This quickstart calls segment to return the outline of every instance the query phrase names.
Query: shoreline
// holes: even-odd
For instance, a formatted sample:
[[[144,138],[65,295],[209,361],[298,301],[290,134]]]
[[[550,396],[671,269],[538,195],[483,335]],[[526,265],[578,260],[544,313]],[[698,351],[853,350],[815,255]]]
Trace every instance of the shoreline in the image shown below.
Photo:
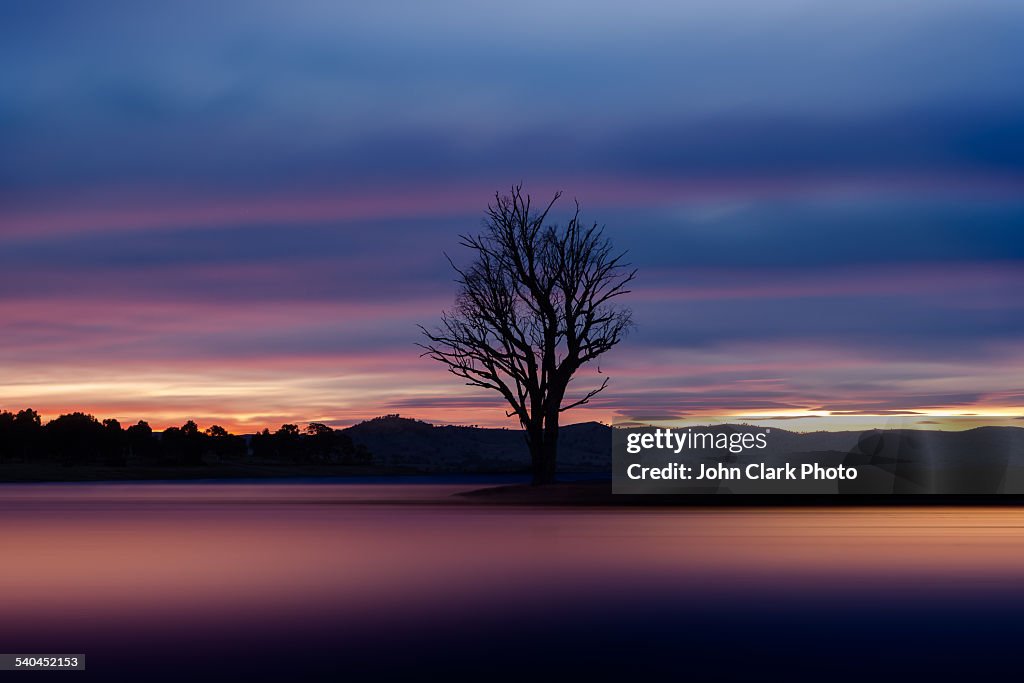
[[[968,507],[1013,507],[1024,505],[1024,495],[1002,494],[974,494],[954,495],[932,494],[808,494],[802,495],[708,494],[663,495],[612,494],[610,478],[590,478],[584,473],[566,474],[576,479],[538,487],[509,480],[527,478],[523,473],[428,473],[395,468],[344,466],[277,467],[273,466],[210,466],[190,468],[135,468],[99,467],[81,468],[0,466],[0,485],[17,487],[21,485],[130,484],[181,484],[273,486],[278,485],[311,486],[324,485],[373,486],[458,486],[466,489],[432,498],[396,498],[392,495],[354,500],[321,501],[341,504],[382,505],[408,504],[453,506],[570,507],[605,509],[636,508],[688,509],[703,508],[824,508],[961,506]]]
[[[82,466],[64,466],[56,464],[27,464],[17,463],[0,465],[0,483],[10,484],[21,483],[74,483],[178,481],[221,480],[225,481],[294,478],[314,479],[319,478],[398,477],[416,476],[424,474],[409,468],[349,465],[318,465],[226,464],[189,467],[175,466],[138,466],[125,467],[96,465]]]

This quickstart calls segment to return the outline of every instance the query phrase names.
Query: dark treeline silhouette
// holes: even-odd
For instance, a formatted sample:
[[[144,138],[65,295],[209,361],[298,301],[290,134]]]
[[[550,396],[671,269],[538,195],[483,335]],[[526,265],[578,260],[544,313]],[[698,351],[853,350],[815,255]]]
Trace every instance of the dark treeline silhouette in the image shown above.
[[[254,458],[266,460],[282,459],[313,463],[370,464],[372,460],[370,453],[362,446],[354,444],[349,435],[321,423],[312,422],[302,431],[294,424],[286,424],[272,434],[268,428],[254,435],[251,441],[251,449]]]
[[[46,463],[121,466],[133,464],[190,466],[247,460],[286,464],[372,464],[372,457],[366,449],[353,443],[349,435],[320,423],[310,423],[303,431],[295,424],[285,424],[274,433],[267,429],[249,438],[232,434],[217,424],[203,430],[191,419],[183,425],[156,432],[144,420],[124,429],[117,419],[99,420],[92,415],[76,412],[62,415],[44,424],[36,410],[26,409],[18,412],[0,411],[0,463]]]

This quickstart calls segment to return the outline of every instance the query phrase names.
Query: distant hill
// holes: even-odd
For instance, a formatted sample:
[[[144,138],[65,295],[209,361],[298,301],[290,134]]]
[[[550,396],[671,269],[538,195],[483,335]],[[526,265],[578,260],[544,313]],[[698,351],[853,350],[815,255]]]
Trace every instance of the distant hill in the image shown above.
[[[1017,427],[981,427],[965,431],[891,430],[881,441],[874,431],[802,432],[772,429],[768,450],[738,458],[723,453],[691,452],[674,457],[668,454],[653,456],[651,460],[742,461],[752,456],[769,464],[780,464],[794,458],[805,459],[810,456],[823,463],[872,463],[914,479],[972,480],[980,477],[974,470],[1000,474],[1010,468],[1024,467],[1024,429]],[[530,457],[522,430],[437,425],[392,415],[363,422],[343,430],[357,444],[365,445],[373,455],[375,465],[431,472],[504,472],[527,471]],[[558,470],[565,472],[609,472],[611,468],[611,427],[594,422],[563,426],[558,434]],[[719,425],[719,429],[744,431],[752,428],[741,425]]]
[[[363,422],[343,430],[355,444],[365,446],[373,456],[375,464],[396,467],[408,467],[431,472],[504,472],[529,470],[530,461],[524,433],[518,430],[455,426],[437,426],[417,420],[390,415]],[[608,426],[593,422],[562,426],[559,437],[559,470],[572,472],[611,471],[611,430]]]
[[[737,458],[721,452],[690,451],[675,457],[665,454],[653,458],[741,461],[751,456],[770,464],[780,464],[793,457],[813,454],[823,462],[841,462],[852,455],[855,461],[868,448],[872,449],[871,458],[884,463],[915,463],[926,468],[948,471],[962,471],[962,466],[995,459],[1006,464],[1024,467],[1024,429],[1017,427],[980,427],[964,431],[896,430],[886,432],[884,442],[873,442],[875,431],[794,432],[773,427],[768,449]],[[527,471],[531,462],[522,430],[439,425],[389,414],[340,430],[372,453],[374,465],[430,472],[506,472]],[[610,472],[612,468],[612,427],[595,422],[562,426],[559,438],[558,469],[564,472]],[[742,425],[719,425],[716,429],[744,431],[750,428]]]

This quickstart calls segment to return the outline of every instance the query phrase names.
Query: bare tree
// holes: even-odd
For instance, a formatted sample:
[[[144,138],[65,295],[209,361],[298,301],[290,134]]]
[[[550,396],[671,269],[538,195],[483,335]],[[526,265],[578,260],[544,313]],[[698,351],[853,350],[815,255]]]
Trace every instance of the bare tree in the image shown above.
[[[440,362],[469,385],[497,390],[512,407],[507,416],[517,416],[525,431],[532,461],[533,483],[537,485],[554,481],[560,413],[587,403],[608,385],[608,380],[576,397],[565,397],[570,382],[578,369],[618,344],[632,326],[630,309],[619,306],[615,299],[626,293],[637,272],[623,262],[624,253],[615,252],[598,224],[582,225],[578,201],[573,218],[562,228],[544,223],[560,192],[541,210],[533,210],[530,196],[515,185],[509,195],[496,194],[494,203],[488,206],[482,234],[460,237],[460,244],[476,253],[473,264],[459,268],[449,257],[459,289],[454,308],[443,313],[440,325],[434,332],[419,326],[427,340],[424,355]]]

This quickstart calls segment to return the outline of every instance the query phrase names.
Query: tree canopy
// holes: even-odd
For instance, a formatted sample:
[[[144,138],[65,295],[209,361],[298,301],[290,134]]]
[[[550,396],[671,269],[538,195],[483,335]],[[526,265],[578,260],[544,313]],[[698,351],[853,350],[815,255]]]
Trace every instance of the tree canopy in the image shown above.
[[[457,276],[458,291],[454,307],[442,314],[440,325],[432,331],[422,326],[424,355],[444,364],[449,371],[469,384],[497,391],[511,407],[507,414],[517,417],[525,430],[530,447],[535,483],[548,483],[554,478],[560,412],[585,404],[608,386],[607,377],[597,386],[567,398],[568,386],[579,369],[619,344],[632,326],[631,310],[618,304],[617,299],[628,292],[637,271],[624,262],[625,253],[615,251],[598,223],[586,224],[580,218],[580,204],[563,228],[546,222],[561,192],[537,210],[518,184],[507,196],[498,193],[486,213],[483,233],[461,236],[460,244],[474,254],[473,262],[463,267],[448,259]]]

